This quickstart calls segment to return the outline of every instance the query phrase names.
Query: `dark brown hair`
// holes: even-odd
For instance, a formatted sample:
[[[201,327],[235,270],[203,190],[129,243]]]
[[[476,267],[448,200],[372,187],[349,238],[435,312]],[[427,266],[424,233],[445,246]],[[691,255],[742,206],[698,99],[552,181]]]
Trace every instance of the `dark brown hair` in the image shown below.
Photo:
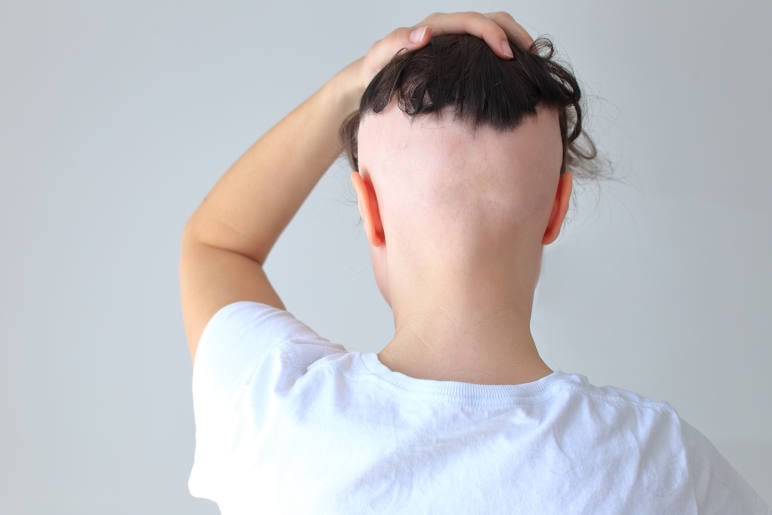
[[[433,37],[427,45],[412,51],[401,50],[372,80],[363,93],[358,111],[351,113],[340,126],[339,134],[352,169],[358,170],[357,139],[360,117],[369,111],[379,113],[388,105],[396,93],[399,109],[410,115],[439,114],[448,106],[452,107],[456,118],[471,122],[474,128],[484,123],[500,131],[516,128],[526,114],[535,114],[537,104],[557,107],[563,147],[563,158],[560,175],[568,168],[575,177],[594,178],[601,176],[601,170],[593,160],[598,156],[595,144],[582,128],[581,92],[576,79],[570,71],[552,60],[554,48],[550,40],[540,36],[526,51],[510,39],[514,59],[506,60],[496,56],[483,39],[467,34],[446,34]],[[586,147],[578,144],[580,135],[586,140]]]

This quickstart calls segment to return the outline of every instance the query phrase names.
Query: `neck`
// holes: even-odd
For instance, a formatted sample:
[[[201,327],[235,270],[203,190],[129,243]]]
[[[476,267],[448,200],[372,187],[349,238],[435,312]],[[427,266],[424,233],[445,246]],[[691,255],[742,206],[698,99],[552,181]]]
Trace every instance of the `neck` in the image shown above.
[[[438,273],[409,281],[412,287],[395,291],[391,301],[395,325],[395,336],[379,354],[379,358],[389,368],[415,378],[486,384],[515,384],[534,381],[552,372],[541,359],[530,331],[530,321],[533,297],[533,283],[524,277],[513,276],[511,266],[505,273],[497,274],[487,267],[485,274],[477,273],[460,280],[457,270],[452,276],[443,276]]]

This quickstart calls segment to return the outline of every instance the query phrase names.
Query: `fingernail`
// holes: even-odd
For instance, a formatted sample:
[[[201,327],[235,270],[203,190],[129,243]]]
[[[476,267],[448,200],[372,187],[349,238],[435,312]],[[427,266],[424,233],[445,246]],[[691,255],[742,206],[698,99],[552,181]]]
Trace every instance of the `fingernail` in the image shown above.
[[[504,54],[511,58],[515,57],[514,56],[509,42],[507,41],[502,41],[501,46],[501,48]]]
[[[426,30],[426,26],[424,26],[413,30],[410,34],[409,37],[410,41],[416,43],[414,42],[419,42],[423,37]]]

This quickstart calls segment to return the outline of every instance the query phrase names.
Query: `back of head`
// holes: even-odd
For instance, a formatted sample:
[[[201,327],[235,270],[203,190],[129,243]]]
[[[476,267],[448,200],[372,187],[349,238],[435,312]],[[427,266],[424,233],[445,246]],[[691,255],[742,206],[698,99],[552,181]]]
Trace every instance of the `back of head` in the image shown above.
[[[370,176],[377,194],[386,241],[412,262],[439,267],[453,259],[455,266],[479,266],[482,256],[498,255],[512,263],[541,256],[541,240],[551,212],[558,179],[569,169],[574,177],[591,178],[599,175],[593,161],[597,154],[592,140],[582,131],[581,91],[572,73],[552,60],[554,50],[550,41],[540,37],[527,50],[510,41],[515,58],[507,61],[495,55],[484,40],[466,33],[435,36],[426,46],[409,52],[400,52],[374,77],[362,96],[359,110],[348,117],[339,130],[351,167]],[[578,144],[582,135],[587,146]]]

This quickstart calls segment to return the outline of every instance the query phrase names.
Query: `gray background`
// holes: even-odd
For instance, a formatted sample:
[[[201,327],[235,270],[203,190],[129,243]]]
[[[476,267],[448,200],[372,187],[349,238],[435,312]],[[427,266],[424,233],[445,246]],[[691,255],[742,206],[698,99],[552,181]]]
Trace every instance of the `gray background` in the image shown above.
[[[588,100],[588,131],[615,166],[618,182],[580,188],[559,240],[547,248],[534,310],[533,333],[543,357],[552,368],[586,374],[595,385],[615,385],[669,403],[707,436],[768,502],[772,502],[771,318],[772,176],[769,163],[770,3],[765,1],[360,2],[181,2],[140,0],[132,2],[4,2],[0,7],[0,163],[2,174],[0,288],[3,378],[0,469],[1,511],[16,514],[218,513],[213,503],[190,497],[186,487],[194,446],[190,364],[180,311],[178,281],[179,238],[185,221],[216,181],[249,145],[335,73],[395,27],[412,25],[433,11],[508,10],[534,35],[551,35],[562,59],[574,68]],[[289,310],[320,333],[354,350],[377,351],[391,338],[392,318],[376,286],[344,159],[331,167],[271,252],[265,269]]]

